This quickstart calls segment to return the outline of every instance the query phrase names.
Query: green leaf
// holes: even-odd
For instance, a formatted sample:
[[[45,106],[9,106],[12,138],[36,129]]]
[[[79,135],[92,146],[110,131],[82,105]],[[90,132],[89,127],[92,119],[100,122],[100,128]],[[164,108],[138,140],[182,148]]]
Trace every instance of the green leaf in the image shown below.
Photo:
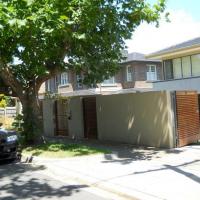
[[[61,15],[60,18],[62,20],[68,20],[69,18],[65,15]]]
[[[33,99],[37,101],[37,90],[41,84],[41,80],[45,80],[49,78],[49,74],[59,73],[67,68],[75,72],[84,72],[84,83],[89,85],[100,82],[106,77],[111,76],[119,70],[118,64],[122,58],[121,52],[125,47],[125,41],[131,38],[133,31],[144,21],[149,23],[158,22],[165,8],[165,0],[158,0],[155,6],[148,3],[148,0],[65,0],[0,0],[0,74],[2,78],[21,100],[29,96],[29,101]],[[30,121],[23,122],[31,127],[28,132],[34,132],[35,122]],[[68,63],[64,63],[64,57],[68,57]],[[16,58],[21,63],[13,63]],[[30,114],[29,118],[36,118]],[[36,97],[30,97],[34,93]],[[32,106],[38,104],[34,102]],[[28,106],[29,110],[33,109]],[[8,71],[8,74],[3,74]]]
[[[17,23],[19,27],[25,26],[27,21],[26,19],[22,20],[17,20]]]
[[[81,40],[86,39],[86,34],[85,33],[81,34],[77,33],[74,33],[73,36],[78,39]]]
[[[17,24],[17,19],[12,19],[8,21],[8,23],[11,27],[16,24]]]
[[[53,32],[54,29],[47,29],[49,28],[45,29],[44,30],[45,33],[49,33]]]

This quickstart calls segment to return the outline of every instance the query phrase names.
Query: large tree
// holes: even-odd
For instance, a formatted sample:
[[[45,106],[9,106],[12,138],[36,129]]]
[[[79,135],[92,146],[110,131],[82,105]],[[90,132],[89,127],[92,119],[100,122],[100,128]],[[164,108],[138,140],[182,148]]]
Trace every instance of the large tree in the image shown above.
[[[134,30],[141,22],[145,21],[149,23],[153,22],[157,23],[161,14],[165,8],[165,0],[159,0],[153,5],[148,4],[146,0],[0,0],[0,77],[12,90],[19,98],[23,106],[24,127],[27,139],[29,139],[41,132],[41,119],[39,115],[38,91],[42,83],[47,80],[66,69],[71,69],[79,73],[80,71],[84,73],[84,80],[86,84],[95,83],[99,82],[115,73],[119,69],[117,64],[122,58],[121,52],[125,47],[125,40],[130,39]]]

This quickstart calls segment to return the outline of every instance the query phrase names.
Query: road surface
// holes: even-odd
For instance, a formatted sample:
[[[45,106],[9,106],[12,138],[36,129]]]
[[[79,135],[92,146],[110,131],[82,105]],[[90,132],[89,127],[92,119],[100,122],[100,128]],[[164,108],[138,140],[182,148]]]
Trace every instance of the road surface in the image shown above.
[[[57,199],[61,200],[65,199],[70,200],[109,200],[106,198],[86,191],[88,186],[84,185],[70,184],[65,181],[61,181],[54,178],[46,174],[45,173],[45,169],[42,167],[24,167],[24,165],[20,163],[5,163],[0,162],[0,200],[16,200],[21,199],[26,200],[30,199],[31,200],[37,200],[37,199],[41,200],[48,199],[57,200]]]

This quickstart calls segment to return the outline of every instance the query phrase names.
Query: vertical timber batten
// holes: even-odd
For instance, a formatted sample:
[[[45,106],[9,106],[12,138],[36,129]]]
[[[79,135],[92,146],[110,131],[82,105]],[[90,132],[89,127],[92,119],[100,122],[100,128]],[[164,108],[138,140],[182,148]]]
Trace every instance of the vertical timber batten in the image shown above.
[[[176,109],[177,131],[178,144],[177,146],[179,147],[187,145],[191,143],[197,142],[200,138],[200,134],[199,129],[200,131],[199,114],[198,93],[191,91],[177,91],[175,96],[176,100]]]

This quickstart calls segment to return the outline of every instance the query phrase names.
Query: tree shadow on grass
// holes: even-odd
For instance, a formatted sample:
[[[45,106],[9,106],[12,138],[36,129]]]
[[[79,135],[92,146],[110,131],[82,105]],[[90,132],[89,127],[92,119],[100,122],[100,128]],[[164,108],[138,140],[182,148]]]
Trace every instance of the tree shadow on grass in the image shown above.
[[[39,156],[47,152],[50,154],[55,154],[56,157],[56,153],[60,153],[65,154],[66,152],[66,156],[71,156],[69,155],[76,156],[81,156],[93,154],[102,153],[106,153],[111,152],[102,149],[80,144],[76,144],[70,143],[72,144],[56,143],[49,143],[41,145],[26,148],[26,152],[31,153],[32,156]]]
[[[11,164],[4,164],[0,165],[0,199],[8,200],[23,199],[38,199],[42,198],[49,199],[66,199],[67,197],[79,192],[81,188],[88,187],[85,185],[64,185],[63,183],[54,180],[44,175],[42,175],[38,172],[45,169],[43,166],[34,167],[28,166],[30,167],[24,167],[20,164],[13,163]]]

